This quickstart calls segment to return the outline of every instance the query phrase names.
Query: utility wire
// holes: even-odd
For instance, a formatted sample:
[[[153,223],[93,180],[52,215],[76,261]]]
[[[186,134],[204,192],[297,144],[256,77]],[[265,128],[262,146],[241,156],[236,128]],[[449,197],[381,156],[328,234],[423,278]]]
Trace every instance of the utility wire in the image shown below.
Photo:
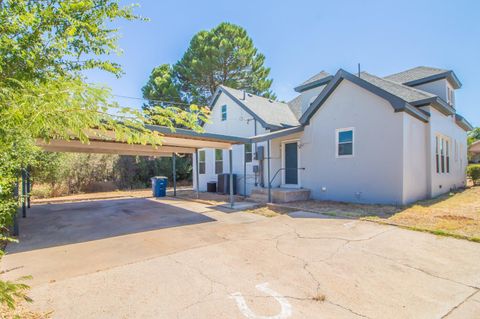
[[[134,97],[122,95],[113,94],[113,96],[121,98],[131,99],[140,100],[146,101],[163,103],[168,104],[179,105],[190,106],[191,104],[181,102],[171,101],[161,100],[153,99],[149,99],[137,97]]]

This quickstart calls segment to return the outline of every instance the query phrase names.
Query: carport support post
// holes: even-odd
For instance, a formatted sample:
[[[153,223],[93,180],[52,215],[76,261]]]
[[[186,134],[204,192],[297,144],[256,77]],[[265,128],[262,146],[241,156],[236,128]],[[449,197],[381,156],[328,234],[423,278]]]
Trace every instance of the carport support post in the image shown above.
[[[232,148],[230,148],[229,151],[229,184],[230,202],[230,207],[233,208],[234,206],[234,198],[233,179],[233,163]]]
[[[26,196],[27,204],[27,208],[31,208],[31,200],[30,196],[31,190],[31,182],[30,169],[27,169],[26,173],[27,177],[26,184],[26,192],[27,198]]]
[[[173,153],[172,156],[172,165],[173,187],[173,195],[175,198],[176,194],[176,153]]]
[[[199,153],[198,149],[195,149],[195,163],[196,171],[195,169],[196,181],[196,194],[197,200],[199,197]]]
[[[243,158],[244,165],[243,169],[244,187],[244,198],[248,197],[247,196],[247,184],[246,167],[246,146],[244,143],[244,160]]]
[[[270,140],[267,140],[267,166],[268,192],[268,202],[271,203],[272,201],[271,191],[270,168]]]
[[[23,167],[21,170],[22,188],[21,202],[22,204],[22,217],[25,218],[26,218],[26,171]]]

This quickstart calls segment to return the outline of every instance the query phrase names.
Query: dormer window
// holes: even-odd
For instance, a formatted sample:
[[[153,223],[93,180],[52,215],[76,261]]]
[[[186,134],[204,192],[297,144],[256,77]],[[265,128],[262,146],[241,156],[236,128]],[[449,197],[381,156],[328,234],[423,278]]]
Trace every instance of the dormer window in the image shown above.
[[[226,121],[227,119],[227,105],[222,105],[221,110],[221,119],[222,121]]]
[[[447,101],[450,106],[454,106],[455,102],[455,97],[454,90],[448,86],[447,87]]]

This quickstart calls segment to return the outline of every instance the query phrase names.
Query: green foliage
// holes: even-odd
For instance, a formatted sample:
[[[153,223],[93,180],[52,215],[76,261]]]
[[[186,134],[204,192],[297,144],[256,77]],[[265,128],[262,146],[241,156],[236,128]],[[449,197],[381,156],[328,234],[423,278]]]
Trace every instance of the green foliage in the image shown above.
[[[480,140],[480,127],[476,127],[478,128],[475,128],[471,131],[468,134],[468,145],[469,145],[478,140]]]
[[[161,100],[178,101],[179,95],[184,102],[193,102],[203,105],[207,104],[209,100],[219,85],[224,85],[235,88],[245,90],[251,93],[274,99],[276,98],[270,89],[273,80],[268,78],[271,69],[264,66],[265,56],[258,51],[244,28],[233,24],[224,22],[211,30],[198,32],[191,40],[189,47],[180,60],[172,67],[164,65],[154,68],[148,82],[143,89],[144,98]]]
[[[159,101],[164,101],[183,102],[181,96],[179,87],[175,80],[172,67],[166,63],[153,69],[147,83],[142,89],[143,97],[149,101],[144,105],[144,109],[151,109],[153,106],[160,105],[168,106],[166,104]]]
[[[208,109],[193,105],[186,111],[176,107],[156,107],[145,114],[137,110],[123,107],[111,102],[111,94],[107,88],[87,83],[80,73],[88,69],[100,69],[119,76],[121,72],[120,66],[109,59],[111,53],[120,53],[117,43],[117,30],[111,27],[113,21],[119,18],[130,20],[139,19],[132,13],[132,6],[120,6],[118,0],[2,0],[0,4],[0,147],[0,224],[1,236],[5,236],[16,212],[17,203],[13,195],[13,189],[21,168],[35,164],[36,142],[37,138],[46,142],[52,139],[77,139],[85,143],[91,138],[105,138],[125,142],[157,145],[161,143],[161,135],[148,129],[145,125],[149,123],[157,123],[174,129],[179,126],[200,130],[199,121],[207,120]],[[1,281],[0,292],[3,296],[0,302],[11,302],[5,296],[15,295],[15,290],[10,286],[15,284]]]
[[[0,304],[8,305],[6,306],[13,310],[18,299],[22,299],[28,302],[33,301],[26,295],[26,291],[28,291],[29,287],[28,285],[16,282],[8,281],[0,281]],[[30,277],[23,277],[18,280],[25,280],[30,279]]]
[[[471,179],[474,185],[480,185],[480,164],[472,164],[467,167],[467,172],[466,170],[467,177]]]
[[[122,71],[119,65],[108,60],[108,55],[112,53],[121,53],[116,44],[118,36],[117,29],[104,22],[110,22],[118,18],[130,20],[139,19],[133,12],[133,6],[120,6],[117,0],[105,0],[101,1],[87,0],[5,0],[1,2],[0,19],[0,32],[2,36],[0,42],[0,82],[12,77],[18,80],[47,79],[52,76],[70,76],[72,72],[96,68],[119,75]]]

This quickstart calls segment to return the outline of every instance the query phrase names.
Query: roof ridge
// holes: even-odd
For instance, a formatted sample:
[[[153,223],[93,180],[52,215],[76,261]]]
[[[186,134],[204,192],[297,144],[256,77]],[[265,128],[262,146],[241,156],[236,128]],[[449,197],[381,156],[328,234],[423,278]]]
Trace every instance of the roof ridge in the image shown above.
[[[396,85],[409,90],[414,91],[420,94],[426,95],[426,97],[438,97],[437,95],[418,89],[411,87],[395,81],[387,79],[383,77],[379,77],[375,75],[369,73],[365,71],[360,72],[376,78],[390,83],[394,85]]]

